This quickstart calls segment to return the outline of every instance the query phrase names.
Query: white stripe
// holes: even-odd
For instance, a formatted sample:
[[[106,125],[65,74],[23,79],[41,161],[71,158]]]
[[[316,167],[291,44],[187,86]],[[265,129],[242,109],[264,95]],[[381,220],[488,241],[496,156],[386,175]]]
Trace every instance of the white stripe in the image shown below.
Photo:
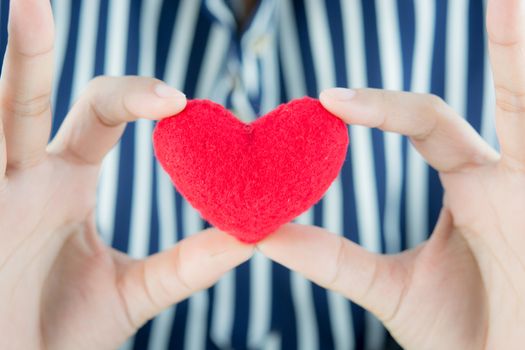
[[[167,309],[158,315],[153,320],[147,349],[155,350],[158,349],[168,349],[173,325],[173,321],[175,317],[176,308],[174,306]]]
[[[224,67],[225,58],[227,57],[230,39],[230,32],[225,28],[214,23],[211,28],[205,53],[200,70],[195,94],[197,98],[211,98],[219,102],[222,100],[215,98],[219,95],[221,95],[231,87],[229,85],[221,84],[217,84],[217,79],[220,69]],[[220,90],[220,92],[215,92],[212,90]]]
[[[330,318],[333,331],[335,346],[336,349],[349,349],[355,347],[355,336],[353,332],[353,322],[350,311],[350,303],[342,296],[333,292],[328,292],[328,304],[330,311]],[[323,213],[325,226],[327,230],[341,236],[343,235],[343,201],[342,194],[343,192],[341,179],[339,176],[330,187],[325,195],[324,200]]]
[[[377,201],[378,195],[374,179],[376,178],[371,130],[364,127],[354,126],[350,128],[351,144],[350,150],[353,164],[352,171],[353,172],[357,221],[360,243],[366,250],[378,253],[381,252],[379,206]],[[361,2],[357,0],[341,1],[343,15],[346,19],[343,23],[345,35],[345,46],[350,86],[355,87],[364,87],[368,85],[366,74],[367,71]],[[368,311],[365,315],[366,330],[366,344],[373,344],[372,337],[381,338],[383,327]]]
[[[106,74],[110,75],[119,76],[124,74],[124,69],[126,65],[128,33],[128,18],[130,10],[130,0],[109,1],[108,11],[106,51],[105,63],[106,70]]]
[[[451,107],[453,107],[461,116],[465,116],[466,108],[466,97],[468,68],[467,45],[468,21],[464,20],[469,18],[468,13],[468,0],[456,0],[448,2],[446,42],[446,57],[445,98]]]
[[[494,83],[490,59],[488,51],[488,35],[485,35],[484,46],[484,83],[481,128],[480,132],[483,138],[493,147],[499,150],[499,143],[497,138],[495,122],[495,113],[496,107]],[[486,13],[487,0],[483,0],[484,13]]]
[[[152,179],[153,155],[151,136],[153,129],[153,121],[141,119],[135,123],[134,158],[134,179],[132,193],[131,222],[130,221],[129,254],[135,258],[143,258],[148,255],[151,224]],[[151,0],[143,4],[139,25],[140,31],[139,75],[146,76],[153,76],[154,72],[155,58],[154,59],[156,36],[155,27],[150,23],[157,23],[160,15],[161,4],[161,0]]]
[[[386,177],[385,210],[383,221],[383,230],[385,238],[385,248],[387,253],[399,252],[401,248],[400,216],[403,170],[402,147],[402,139],[400,135],[386,132],[384,138]],[[396,4],[394,0],[376,0],[376,12],[378,27],[378,38],[380,46],[381,68],[384,78],[384,88],[392,90],[402,90],[402,75],[403,69],[401,55],[401,46]],[[384,344],[384,332],[378,325],[379,321],[374,317],[368,314],[366,319],[367,323],[372,325],[366,335],[366,347],[370,349],[382,348]],[[383,174],[375,174],[380,176]]]
[[[251,262],[251,286],[250,309],[247,340],[249,348],[260,348],[270,332],[271,313],[272,277],[271,261],[262,255],[257,253]],[[273,109],[279,103],[280,91],[279,72],[277,62],[277,43],[272,36],[271,42],[276,46],[267,47],[262,58],[262,77],[264,77],[261,105],[261,113],[266,113]]]
[[[52,2],[53,6],[53,12],[55,24],[55,40],[54,53],[55,57],[54,62],[55,62],[54,69],[56,78],[53,81],[53,91],[52,100],[55,104],[57,100],[58,87],[60,80],[60,76],[62,72],[67,46],[68,36],[70,32],[69,27],[71,12],[71,0],[56,0]]]
[[[243,59],[241,70],[243,88],[249,96],[256,96],[258,92],[259,84],[259,76],[257,62],[258,64],[257,56],[252,50],[247,50],[242,53]]]
[[[157,193],[159,213],[159,244],[161,250],[166,250],[172,247],[176,241],[176,215],[174,195],[174,188],[167,174],[166,174],[159,165],[157,168]],[[148,349],[168,349],[169,342],[176,310],[175,306],[166,310],[153,320],[151,327],[151,331]]]
[[[232,96],[232,106],[234,114],[241,120],[247,123],[254,121],[256,117],[256,113],[253,108],[245,92],[239,84],[237,79],[237,83],[233,91]]]
[[[84,1],[81,3],[79,24],[79,29],[77,47],[75,54],[75,67],[79,67],[75,71],[73,77],[72,91],[71,95],[72,99],[76,99],[89,81],[91,80],[94,74],[95,57],[97,33],[97,21],[92,20],[98,16],[100,0],[93,0],[91,1]]]
[[[298,349],[305,350],[314,350],[319,348],[319,340],[312,286],[311,282],[292,270],[291,275],[291,292],[294,304],[295,316],[297,324],[297,339]],[[294,222],[303,225],[313,225],[313,210],[310,209],[295,219]]]
[[[276,333],[277,332],[273,332],[269,334],[268,334],[261,349],[268,350],[277,350],[281,349],[281,343],[282,339],[281,335]]]
[[[292,98],[298,98],[306,95],[306,84],[304,74],[304,70],[298,42],[298,37],[297,28],[291,6],[290,0],[280,1],[281,6],[279,10],[280,16],[279,24],[280,28],[279,33],[280,37],[279,39],[281,56],[283,67],[284,80],[288,95]]]
[[[193,1],[183,1],[179,3],[180,8],[177,13],[171,39],[170,48],[167,56],[165,78],[167,83],[179,89],[183,89],[183,83],[187,73],[188,63],[191,51],[191,45],[194,39],[195,30],[201,5],[201,0],[195,0]]]
[[[196,97],[201,98],[210,98],[222,104],[231,86],[225,80],[218,82],[218,76],[228,53],[230,34],[227,29],[222,26],[214,24],[211,29],[197,84],[196,87]],[[210,334],[212,341],[220,348],[230,348],[234,319],[235,297],[235,271],[230,271],[219,280],[215,287]]]
[[[321,2],[316,0],[305,0],[305,8],[308,25],[308,33],[311,41],[312,55],[317,83],[318,92],[334,86],[335,82],[335,77],[333,55],[333,51],[330,42],[331,42],[325,6]]]
[[[126,58],[127,36],[128,31],[126,19],[129,12],[129,0],[111,2],[108,7],[108,21],[105,57],[105,66],[106,74],[118,76],[124,74],[124,70]],[[97,213],[100,223],[100,227],[105,229],[105,234],[106,240],[110,245],[113,238],[118,176],[118,163],[120,155],[120,144],[117,144],[104,160],[101,174],[99,204]]]
[[[402,140],[401,135],[387,132],[384,135],[384,141],[386,169],[385,215],[383,228],[385,236],[386,253],[392,253],[399,252],[401,247],[400,238],[401,234],[400,229],[400,216],[402,181],[403,172],[402,163]],[[403,69],[401,55],[399,27],[396,4],[394,0],[376,0],[378,31],[380,47],[381,63],[381,68],[384,78],[384,88],[391,90],[402,90],[402,75]]]
[[[226,5],[222,0],[206,0],[204,4],[208,7],[209,11],[213,13],[213,15],[219,19],[219,21],[233,29],[237,28],[236,27],[236,23],[235,19],[233,15]]]
[[[410,143],[408,147],[406,180],[407,186],[406,214],[407,232],[407,247],[413,247],[425,240],[429,232],[428,223],[428,166],[422,157]],[[435,29],[435,5],[433,0],[422,0],[414,3],[415,9],[415,37],[413,69],[411,87],[412,91],[420,93],[428,93],[430,89],[432,59]]]
[[[127,17],[130,5],[129,0],[122,0],[109,2],[108,13],[108,19],[105,64],[106,74],[115,76],[119,76],[125,73],[124,69],[126,60],[127,37],[128,33],[127,22]],[[120,151],[120,144],[117,144],[109,153],[104,160],[102,167],[101,178],[99,184],[99,198],[97,210],[97,216],[102,235],[109,245],[113,240],[118,178]]]
[[[271,261],[258,251],[257,251],[250,261],[250,308],[248,326],[247,343],[249,348],[260,348],[268,334],[271,318],[272,275]]]
[[[280,1],[281,8],[280,9],[280,50],[282,53],[282,62],[287,94],[291,98],[298,98],[306,94],[306,85],[298,41],[298,36],[293,14],[290,0]],[[295,316],[297,327],[297,339],[298,349],[307,350],[314,350],[319,348],[318,330],[316,322],[316,318],[313,293],[311,282],[295,272],[290,272],[291,293],[294,306]],[[313,212],[310,210],[297,217],[295,222],[305,225],[313,225]]]
[[[336,84],[333,57],[334,53],[330,44],[331,40],[326,9],[322,2],[313,0],[306,0],[305,5],[306,15],[309,23],[308,30],[311,42],[313,63],[318,84],[318,91],[334,86]],[[335,349],[348,349],[355,344],[355,339],[352,316],[350,310],[350,305],[346,299],[339,294],[327,291],[328,304],[329,312],[334,340]],[[323,208],[324,226],[330,231],[339,235],[343,235],[343,212],[342,185],[341,178],[338,176],[334,181],[323,198]]]
[[[257,68],[257,53],[255,47],[257,47],[258,42],[264,41],[268,42],[268,37],[273,35],[275,33],[268,26],[275,9],[276,4],[274,0],[270,0],[268,1],[263,1],[257,10],[254,18],[246,32],[242,35],[241,44],[243,61],[242,72],[243,84],[249,96],[254,96],[257,94],[259,86],[259,79],[264,78],[259,76]]]
[[[297,325],[297,335],[298,349],[307,350],[313,350],[319,348],[318,330],[316,320],[313,291],[311,282],[295,272],[290,272],[291,286],[291,293],[294,303],[295,317]]]
[[[139,120],[135,123],[134,138],[134,176],[133,181],[129,239],[129,248],[128,253],[131,257],[140,259],[148,256],[151,228],[152,174],[153,166],[151,138],[151,134],[153,130],[153,122],[149,120]],[[154,50],[155,34],[154,27],[147,24],[158,22],[160,6],[160,0],[155,0],[147,2],[142,9],[139,24],[140,37],[139,60],[139,65],[138,69],[139,75],[149,76],[153,75],[154,67]]]
[[[235,283],[236,281],[234,269],[222,277],[215,286],[215,289],[210,333],[210,337],[217,347],[223,349],[227,349],[231,348],[231,338],[233,326],[235,301],[234,299]]]
[[[190,203],[183,198],[182,205],[182,213],[184,220],[184,228],[183,226],[184,233],[184,237],[188,237],[198,233],[202,231],[204,222],[203,222],[199,213],[192,207]]]
[[[188,316],[186,329],[184,349],[189,350],[204,350],[206,345],[207,319],[207,315],[209,300],[207,291],[205,290],[193,294],[188,303]]]
[[[207,291],[199,291],[191,296],[188,302],[188,315],[186,328],[184,348],[188,350],[197,350],[205,348],[206,334],[206,327],[208,304],[208,295]],[[193,235],[201,231],[203,227],[203,223],[198,212],[185,200],[183,202],[183,212],[185,237]]]
[[[98,199],[96,211],[96,216],[101,236],[103,240],[107,245],[111,245],[113,240],[116,209],[117,183],[118,177],[118,166],[120,154],[120,146],[118,143],[108,154],[103,160],[98,188]]]
[[[261,113],[265,114],[271,111],[279,104],[281,91],[278,62],[277,42],[275,38],[275,34],[272,34],[271,43],[275,44],[272,46],[268,46],[264,53],[261,60],[262,64],[262,76],[264,77],[263,84],[263,91],[261,101]]]
[[[188,34],[193,32],[197,21],[197,17],[200,6],[200,1],[185,1],[180,3],[172,33],[170,49],[167,58],[165,75],[165,79],[168,84],[180,89],[183,87],[183,83],[191,50],[190,49],[193,36]],[[175,190],[168,175],[167,175],[158,164],[157,171],[157,177],[159,221],[160,249],[165,250],[174,245],[176,240],[176,222],[175,199]],[[171,332],[177,306],[172,306],[152,321],[149,349],[164,349],[168,348]]]

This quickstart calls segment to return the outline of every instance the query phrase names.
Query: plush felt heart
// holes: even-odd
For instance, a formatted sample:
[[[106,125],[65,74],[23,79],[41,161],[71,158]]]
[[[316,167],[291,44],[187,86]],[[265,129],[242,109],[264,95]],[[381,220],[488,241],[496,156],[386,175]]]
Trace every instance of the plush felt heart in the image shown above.
[[[249,124],[243,123],[222,106],[207,100],[190,100],[183,111],[175,116],[164,119],[157,124],[153,137],[156,156],[171,178],[178,191],[213,225],[245,242],[253,243],[262,239],[309,208],[320,199],[338,174],[345,158],[348,144],[348,133],[345,124],[322,107],[318,99],[302,98],[280,106],[268,114]]]

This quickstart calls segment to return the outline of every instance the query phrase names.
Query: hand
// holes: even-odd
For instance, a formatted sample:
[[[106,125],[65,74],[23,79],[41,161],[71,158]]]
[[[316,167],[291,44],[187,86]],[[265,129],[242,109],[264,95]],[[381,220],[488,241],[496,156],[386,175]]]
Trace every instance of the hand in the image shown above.
[[[407,349],[522,349],[525,339],[525,64],[525,0],[490,0],[488,10],[488,28],[497,99],[496,123],[501,149],[501,155],[491,149],[469,125],[449,107],[436,97],[405,93],[360,89],[353,97],[344,89],[327,90],[321,96],[321,101],[327,109],[348,123],[358,124],[407,135],[424,158],[439,171],[445,194],[441,216],[430,239],[413,250],[390,256],[379,256],[366,251],[347,240],[317,228],[289,224],[261,243],[258,248],[270,258],[304,275],[319,284],[340,293],[366,308],[379,317],[401,345]]]
[[[183,95],[154,79],[130,77],[124,78],[96,78],[70,112],[55,139],[46,149],[51,124],[50,97],[53,62],[53,24],[49,1],[31,0],[11,0],[9,41],[0,86],[0,349],[114,349],[151,317],[166,307],[213,283],[224,273],[251,256],[253,249],[216,230],[193,236],[167,251],[143,260],[134,260],[102,244],[94,224],[95,191],[101,159],[121,137],[125,122],[141,118],[157,119],[178,113],[186,104]]]

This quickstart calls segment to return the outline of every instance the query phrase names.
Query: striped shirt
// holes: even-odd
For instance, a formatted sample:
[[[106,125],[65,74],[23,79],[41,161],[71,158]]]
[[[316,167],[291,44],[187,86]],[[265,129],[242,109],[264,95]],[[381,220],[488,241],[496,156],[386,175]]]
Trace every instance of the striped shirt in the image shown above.
[[[242,119],[249,121],[272,110],[279,104],[304,95],[316,96],[327,87],[371,87],[431,93],[441,96],[476,128],[489,143],[495,144],[495,128],[493,124],[493,94],[484,27],[485,1],[475,0],[261,0],[244,30],[238,31],[232,3],[225,0],[52,0],[56,24],[56,77],[53,95],[55,133],[72,103],[91,78],[100,75],[132,75],[155,76],[180,89],[190,98],[209,98],[231,109]],[[379,322],[367,312],[337,294],[325,290],[257,254],[251,260],[229,273],[210,289],[200,292],[167,310],[145,325],[122,349],[385,349],[394,343]],[[298,223],[318,225],[358,243],[370,251],[392,253],[412,247],[425,239],[435,224],[441,205],[443,191],[437,173],[426,165],[404,136],[353,126],[348,129],[351,145],[340,174],[321,201],[297,219]],[[185,237],[199,231],[208,225],[180,195],[153,157],[151,137],[153,121],[141,120],[128,126],[120,142],[105,159],[100,181],[97,217],[100,233],[108,244],[137,258],[167,249]],[[5,51],[8,0],[1,0],[0,58]]]

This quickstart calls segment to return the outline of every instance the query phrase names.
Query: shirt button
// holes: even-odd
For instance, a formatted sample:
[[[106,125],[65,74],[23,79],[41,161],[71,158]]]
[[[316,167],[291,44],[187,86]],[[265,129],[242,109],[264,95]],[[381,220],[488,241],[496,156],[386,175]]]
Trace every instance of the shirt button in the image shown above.
[[[272,37],[268,34],[264,34],[254,39],[251,45],[252,50],[255,54],[260,55],[267,51],[270,46],[272,41]]]

